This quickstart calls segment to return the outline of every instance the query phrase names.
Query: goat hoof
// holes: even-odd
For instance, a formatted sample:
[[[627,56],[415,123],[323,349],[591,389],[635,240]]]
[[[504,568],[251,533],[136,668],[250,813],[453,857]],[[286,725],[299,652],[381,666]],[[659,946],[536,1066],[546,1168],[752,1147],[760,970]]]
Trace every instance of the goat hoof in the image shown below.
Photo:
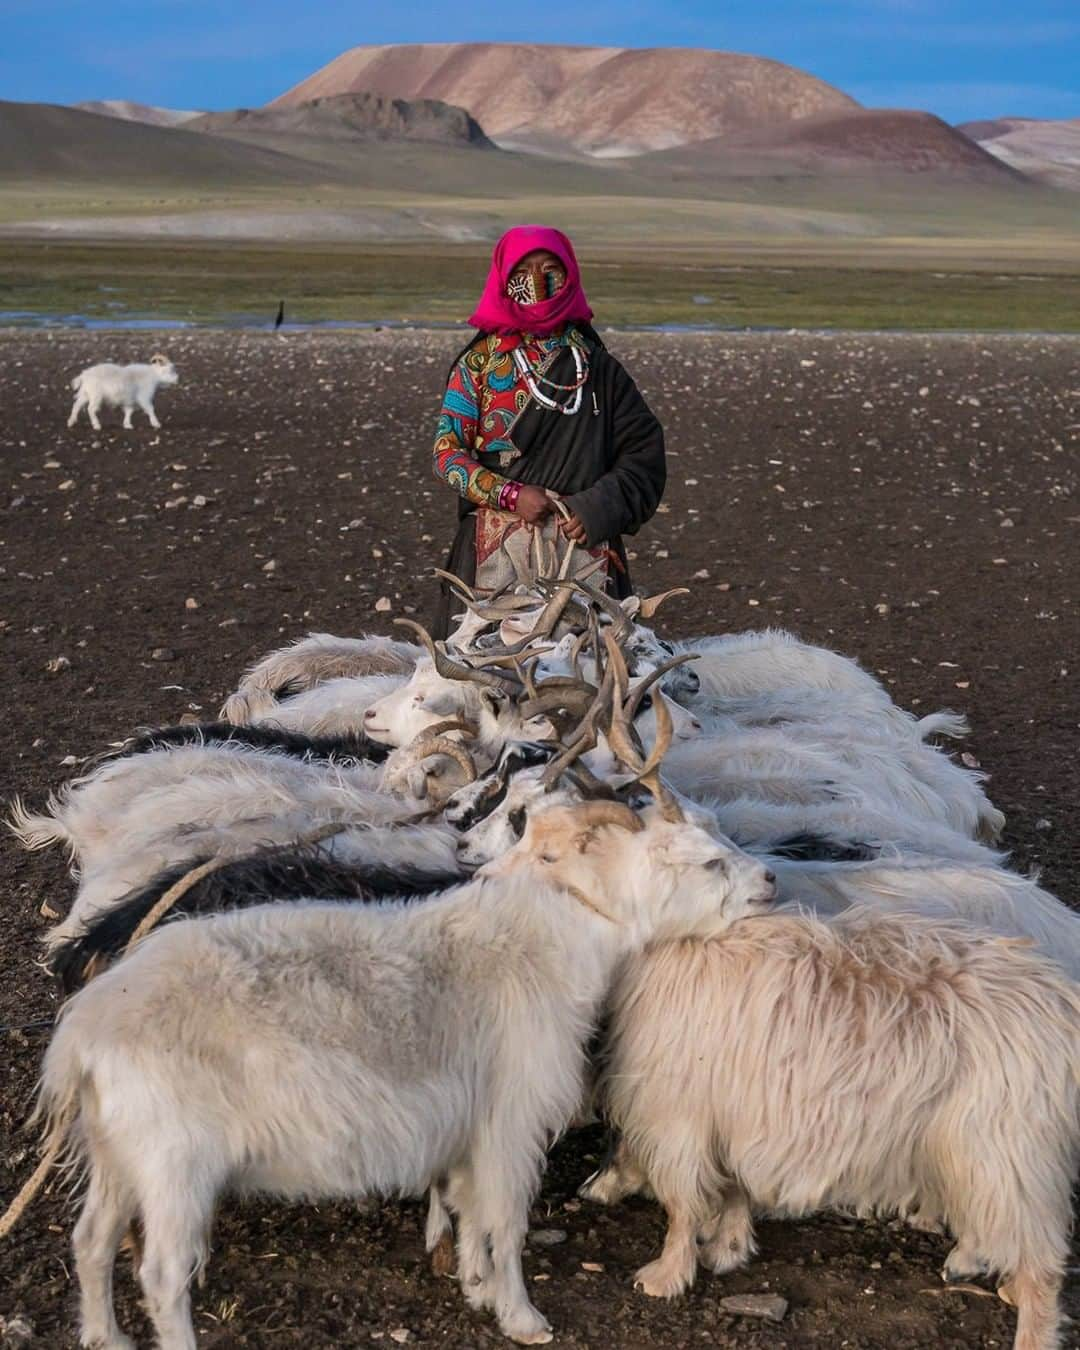
[[[968,1283],[985,1283],[990,1286],[991,1265],[986,1259],[976,1254],[954,1248],[947,1257],[941,1273],[943,1281],[947,1284]]]
[[[591,1202],[607,1205],[615,1203],[616,1195],[617,1174],[608,1168],[593,1173],[578,1189],[577,1193],[579,1197]]]
[[[749,1260],[750,1254],[746,1247],[737,1242],[727,1243],[720,1241],[703,1245],[699,1254],[700,1263],[712,1273],[718,1275],[729,1274],[746,1266]]]
[[[453,1237],[448,1233],[444,1233],[439,1238],[436,1244],[430,1251],[431,1270],[434,1274],[448,1276],[453,1274],[455,1266],[455,1251]]]
[[[552,1328],[546,1318],[535,1308],[529,1307],[525,1313],[500,1320],[500,1328],[505,1335],[519,1344],[532,1345],[549,1343],[553,1338]]]
[[[641,1268],[635,1277],[634,1287],[650,1297],[657,1298],[673,1298],[683,1293],[686,1287],[686,1279],[677,1273],[673,1275],[660,1259]]]

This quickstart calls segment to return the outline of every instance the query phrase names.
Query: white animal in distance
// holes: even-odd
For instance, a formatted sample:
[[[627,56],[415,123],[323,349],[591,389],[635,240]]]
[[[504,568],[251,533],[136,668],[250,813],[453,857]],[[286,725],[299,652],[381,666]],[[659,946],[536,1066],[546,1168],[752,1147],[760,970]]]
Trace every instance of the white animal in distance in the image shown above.
[[[154,429],[161,425],[155,413],[152,399],[161,385],[175,385],[178,381],[178,375],[171,361],[163,354],[155,354],[149,363],[119,365],[112,363],[102,363],[83,370],[71,383],[76,395],[67,426],[74,426],[81,411],[86,408],[92,427],[96,430],[102,429],[98,414],[103,404],[124,409],[124,429],[132,429],[132,415],[136,406],[142,409]]]

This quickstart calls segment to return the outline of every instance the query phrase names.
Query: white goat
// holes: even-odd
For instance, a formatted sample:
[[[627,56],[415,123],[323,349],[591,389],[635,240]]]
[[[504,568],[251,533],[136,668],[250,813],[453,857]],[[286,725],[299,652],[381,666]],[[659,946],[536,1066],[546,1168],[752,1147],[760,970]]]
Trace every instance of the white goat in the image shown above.
[[[74,378],[71,385],[76,395],[67,425],[73,427],[82,409],[86,408],[92,426],[96,431],[101,429],[98,413],[103,403],[115,407],[122,407],[124,414],[123,428],[131,429],[133,411],[137,405],[147,416],[152,427],[157,428],[161,425],[154,411],[153,399],[158,387],[176,385],[179,377],[172,363],[164,355],[156,354],[149,364],[123,364],[103,363],[87,368]]]
[[[107,762],[85,778],[70,784],[49,802],[48,812],[34,816],[17,804],[10,823],[19,840],[30,849],[63,843],[78,866],[79,888],[66,920],[49,932],[47,944],[62,942],[91,914],[112,903],[165,868],[214,856],[237,856],[260,846],[288,843],[331,823],[390,825],[413,818],[431,795],[437,802],[461,785],[463,775],[444,774],[443,749],[432,748],[430,759],[411,746],[397,752],[382,766],[345,766],[314,763],[238,746],[209,745],[180,747]],[[395,786],[417,795],[401,795],[384,789],[388,773]]]
[[[365,713],[369,707],[406,683],[410,677],[406,675],[387,674],[328,679],[280,702],[271,702],[249,710],[245,717],[247,724],[272,726],[314,737],[325,736],[343,736],[363,732]],[[237,723],[237,717],[225,719]]]
[[[380,636],[344,638],[324,633],[310,633],[304,638],[272,652],[249,668],[242,677],[238,688],[224,703],[220,715],[223,720],[242,725],[272,714],[282,700],[331,680],[347,677],[378,675],[409,676],[423,650],[414,644]]]
[[[870,802],[776,803],[738,796],[728,800],[695,800],[683,794],[677,794],[683,813],[698,826],[736,840],[741,847],[767,853],[770,847],[809,837],[835,849],[860,845],[917,860],[929,856],[942,860],[994,867],[1001,862],[1001,855],[947,827]],[[579,800],[579,790],[564,780],[557,789],[548,793],[540,781],[547,763],[543,755],[529,746],[510,746],[494,767],[451,795],[444,807],[444,819],[461,833],[461,860],[468,866],[480,866],[510,848],[521,835],[528,815],[554,802]]]
[[[635,1164],[667,1212],[669,1228],[661,1257],[638,1271],[637,1285],[650,1295],[670,1297],[683,1291],[696,1275],[699,1235],[707,1239],[700,1258],[719,1273],[740,1267],[755,1251],[750,1208],[795,1216],[830,1207],[909,1212],[915,1207],[942,1216],[958,1241],[945,1264],[948,1279],[994,1270],[1006,1281],[1001,1294],[1019,1310],[1015,1350],[1055,1350],[1060,1345],[1058,1295],[1068,1254],[1071,1190],[1080,1154],[1080,990],[1053,964],[1013,941],[991,938],[961,924],[903,914],[850,912],[831,920],[775,915],[738,925],[719,939],[658,947],[629,963],[612,994],[610,1066],[603,1082],[607,1108]]]
[[[858,862],[806,860],[772,856],[768,847],[808,833],[784,810],[777,810],[773,826],[787,824],[787,829],[775,829],[771,840],[748,840],[740,831],[739,813],[725,811],[726,802],[711,808],[683,798],[678,802],[688,820],[724,841],[732,839],[764,859],[776,878],[779,901],[803,905],[825,917],[859,905],[888,913],[902,910],[963,920],[997,936],[1029,938],[1044,955],[1058,962],[1071,977],[1080,981],[1080,916],[1038,885],[1036,881],[1000,867],[990,851],[930,823],[900,817],[881,821],[887,833],[881,858]],[[457,857],[462,866],[475,869],[499,857],[518,843],[532,814],[580,800],[580,790],[568,782],[546,792],[540,781],[545,767],[522,753],[516,773],[512,762],[460,789],[449,799],[443,812],[447,824],[460,831]],[[974,852],[970,858],[927,856],[928,838],[954,845],[961,854],[966,842]],[[866,836],[835,831],[836,843],[863,841]]]
[[[502,860],[498,875],[458,887],[419,906],[290,904],[168,925],[69,1001],[44,1060],[40,1107],[48,1119],[50,1155],[66,1146],[86,1163],[89,1185],[74,1237],[84,1345],[131,1346],[116,1324],[110,1281],[118,1240],[137,1212],[145,1234],[139,1277],[162,1350],[196,1350],[189,1294],[192,1273],[205,1263],[215,1200],[228,1187],[294,1197],[417,1194],[442,1175],[459,1218],[459,1275],[467,1301],[476,1308],[494,1308],[502,1332],[525,1345],[551,1340],[550,1326],[527,1298],[519,1257],[546,1144],[565,1127],[581,1097],[586,1040],[618,964],[651,940],[720,932],[737,917],[769,904],[773,889],[762,866],[688,826],[641,822],[629,809],[608,803],[540,816],[516,857]],[[551,860],[568,852],[575,865],[572,880]]]

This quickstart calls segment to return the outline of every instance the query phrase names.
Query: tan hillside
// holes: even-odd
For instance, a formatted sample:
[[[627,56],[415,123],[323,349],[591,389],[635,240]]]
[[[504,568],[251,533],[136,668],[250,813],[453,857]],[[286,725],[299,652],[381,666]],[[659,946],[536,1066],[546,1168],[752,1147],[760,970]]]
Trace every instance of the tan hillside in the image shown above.
[[[810,74],[761,57],[692,49],[636,49],[485,43],[358,47],[351,49],[272,102],[271,107],[289,106],[329,95],[365,91],[407,99],[432,98],[465,108],[500,143],[551,149],[563,145],[603,155],[635,154],[712,138],[731,131],[859,106],[851,98]]]

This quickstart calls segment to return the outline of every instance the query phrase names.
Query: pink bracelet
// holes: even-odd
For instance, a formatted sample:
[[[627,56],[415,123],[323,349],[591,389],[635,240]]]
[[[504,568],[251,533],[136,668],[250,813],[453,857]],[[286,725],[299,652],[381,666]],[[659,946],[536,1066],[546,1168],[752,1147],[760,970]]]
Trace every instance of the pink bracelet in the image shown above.
[[[500,491],[498,501],[500,509],[509,512],[515,511],[522,484],[516,481],[508,481]]]

